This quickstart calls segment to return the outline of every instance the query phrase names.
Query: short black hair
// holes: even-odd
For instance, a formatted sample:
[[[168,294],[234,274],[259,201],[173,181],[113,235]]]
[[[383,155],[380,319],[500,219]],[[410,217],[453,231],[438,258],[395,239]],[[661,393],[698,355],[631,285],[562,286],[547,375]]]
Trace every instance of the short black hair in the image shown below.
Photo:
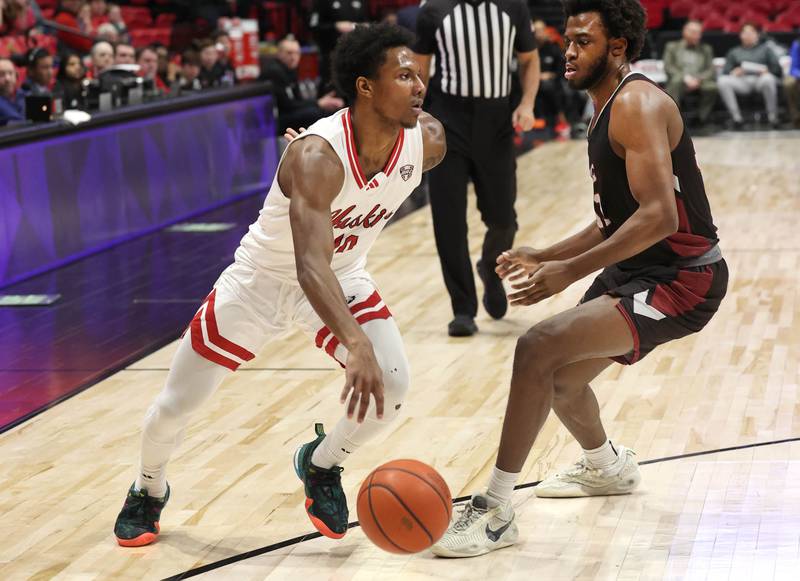
[[[337,43],[333,59],[333,79],[338,89],[350,103],[354,103],[356,96],[355,83],[358,77],[375,78],[379,68],[385,63],[387,51],[393,48],[413,45],[414,38],[411,32],[398,26],[385,23],[371,25],[359,25],[352,31],[342,36]]]
[[[589,12],[596,12],[600,13],[604,25],[610,37],[617,38],[625,38],[628,43],[626,54],[628,61],[632,61],[638,57],[643,47],[646,31],[646,11],[638,0],[563,0],[565,20],[570,17]]]
[[[36,47],[29,51],[26,57],[26,63],[28,68],[32,70],[38,66],[39,61],[52,56],[46,48],[40,47]]]

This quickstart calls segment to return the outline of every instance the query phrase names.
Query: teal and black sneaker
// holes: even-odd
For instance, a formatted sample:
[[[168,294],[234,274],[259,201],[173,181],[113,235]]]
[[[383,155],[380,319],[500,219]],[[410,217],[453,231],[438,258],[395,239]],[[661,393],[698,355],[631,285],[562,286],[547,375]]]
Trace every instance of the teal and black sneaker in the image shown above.
[[[118,544],[127,547],[139,547],[153,543],[158,537],[160,530],[159,521],[161,512],[169,499],[170,493],[169,484],[164,498],[158,498],[150,497],[146,490],[136,491],[133,484],[131,485],[123,507],[115,522],[114,531]]]
[[[305,505],[306,511],[312,523],[318,531],[329,538],[338,539],[342,538],[347,530],[349,513],[345,494],[341,484],[341,467],[335,466],[330,469],[319,468],[310,462],[314,451],[325,437],[322,423],[315,424],[316,439],[299,447],[294,456],[294,464],[295,472],[304,484],[306,499]]]

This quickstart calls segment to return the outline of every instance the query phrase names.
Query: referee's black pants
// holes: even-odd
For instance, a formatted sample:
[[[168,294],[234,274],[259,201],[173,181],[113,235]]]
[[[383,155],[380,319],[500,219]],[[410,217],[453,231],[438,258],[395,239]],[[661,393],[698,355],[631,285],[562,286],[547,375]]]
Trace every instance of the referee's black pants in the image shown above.
[[[512,247],[517,226],[514,204],[516,196],[516,162],[513,142],[512,113],[508,99],[468,99],[433,93],[428,110],[445,126],[448,151],[443,161],[429,173],[429,187],[435,237],[445,283],[451,298],[453,313],[476,317],[478,303],[467,237],[467,188],[470,178],[474,185],[481,218],[487,228],[482,247],[481,262],[493,277],[497,255]]]

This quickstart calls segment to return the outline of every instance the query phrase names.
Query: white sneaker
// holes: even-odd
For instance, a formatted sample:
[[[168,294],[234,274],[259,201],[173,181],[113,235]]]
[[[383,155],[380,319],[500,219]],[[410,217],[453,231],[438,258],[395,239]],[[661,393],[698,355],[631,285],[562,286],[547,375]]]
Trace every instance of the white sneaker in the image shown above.
[[[490,509],[486,498],[483,494],[474,494],[470,502],[466,504],[440,540],[432,546],[433,554],[442,557],[460,558],[477,556],[512,545],[517,541],[519,535],[513,508],[510,502]]]
[[[629,494],[637,487],[641,479],[638,464],[634,458],[635,453],[631,450],[621,446],[617,449],[618,459],[612,466],[606,469],[596,469],[591,466],[584,455],[576,463],[565,471],[554,475],[547,478],[534,488],[536,496],[546,498],[564,498],[611,495]]]

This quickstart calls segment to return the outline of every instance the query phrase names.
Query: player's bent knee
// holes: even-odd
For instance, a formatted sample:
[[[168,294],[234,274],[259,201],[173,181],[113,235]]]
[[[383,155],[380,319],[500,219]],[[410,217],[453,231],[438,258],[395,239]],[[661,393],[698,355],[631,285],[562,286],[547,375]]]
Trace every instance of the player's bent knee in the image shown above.
[[[384,410],[383,421],[391,421],[399,414],[410,384],[410,374],[407,362],[403,361],[398,361],[393,364],[385,366],[383,371],[384,395]]]
[[[518,339],[515,354],[515,368],[522,365],[527,371],[543,374],[553,374],[557,368],[553,355],[553,334],[538,324]]]

